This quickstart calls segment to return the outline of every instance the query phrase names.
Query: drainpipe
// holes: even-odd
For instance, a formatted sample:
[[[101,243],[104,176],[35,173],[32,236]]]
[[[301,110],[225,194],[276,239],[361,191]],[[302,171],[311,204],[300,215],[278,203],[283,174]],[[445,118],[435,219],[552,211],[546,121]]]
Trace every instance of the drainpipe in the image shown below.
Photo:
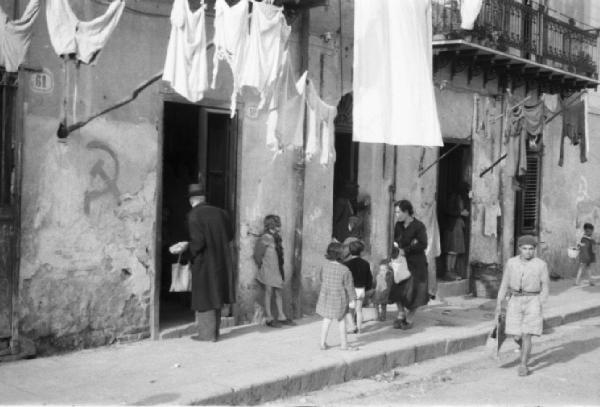
[[[394,146],[393,168],[392,179],[392,183],[389,187],[390,200],[389,207],[390,212],[389,216],[388,243],[388,253],[390,259],[393,248],[395,223],[394,225],[394,208],[395,198],[397,179],[397,163],[398,147]],[[387,147],[384,143],[384,149]]]

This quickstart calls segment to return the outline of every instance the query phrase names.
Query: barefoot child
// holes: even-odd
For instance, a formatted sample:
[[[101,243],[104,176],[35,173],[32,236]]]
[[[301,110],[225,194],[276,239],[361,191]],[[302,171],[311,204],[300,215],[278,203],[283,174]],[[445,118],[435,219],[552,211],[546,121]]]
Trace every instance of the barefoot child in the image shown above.
[[[362,252],[364,249],[364,244],[358,240],[350,243],[349,246],[349,258],[344,263],[350,270],[352,275],[356,296],[355,306],[353,314],[354,328],[353,333],[360,334],[362,329],[363,319],[362,307],[366,296],[366,292],[372,288],[372,277],[371,268],[369,262],[360,257]]]
[[[579,285],[584,270],[587,273],[590,286],[594,286],[591,273],[592,263],[595,263],[596,259],[594,247],[597,244],[593,238],[594,226],[589,223],[584,223],[584,234],[579,245],[578,244],[580,250],[579,257],[580,263],[576,278],[575,285]]]
[[[353,284],[352,275],[349,269],[344,265],[339,263],[339,259],[342,253],[342,244],[335,242],[328,244],[326,257],[327,261],[320,269],[320,273],[321,287],[316,310],[318,314],[324,318],[321,333],[320,347],[323,351],[328,348],[326,341],[328,333],[332,320],[338,320],[341,345],[341,350],[353,350],[347,343],[345,318],[349,311],[350,303],[355,301],[356,295]]]
[[[373,297],[373,302],[376,308],[377,314],[377,319],[380,321],[386,321],[386,315],[389,291],[393,281],[392,271],[387,260],[385,259],[381,261],[375,280],[375,291]]]
[[[253,256],[258,268],[256,279],[265,286],[264,308],[266,319],[266,325],[270,327],[277,328],[281,325],[296,325],[293,321],[287,318],[283,310],[282,291],[284,281],[283,254],[282,240],[280,236],[281,221],[278,215],[267,215],[264,220],[264,231],[256,243]],[[278,320],[274,320],[271,310],[271,301],[274,294],[275,298]]]

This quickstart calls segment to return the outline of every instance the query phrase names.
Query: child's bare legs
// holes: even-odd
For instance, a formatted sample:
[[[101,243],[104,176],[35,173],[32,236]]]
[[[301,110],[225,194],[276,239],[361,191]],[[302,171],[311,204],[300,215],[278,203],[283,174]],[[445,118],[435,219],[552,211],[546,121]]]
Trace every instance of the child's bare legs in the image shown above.
[[[331,319],[325,318],[324,318],[322,323],[321,334],[320,348],[323,350],[327,349],[328,346],[326,342],[327,337],[329,328],[332,321]],[[344,330],[345,328],[345,323],[344,325]],[[345,336],[345,331],[344,334]]]
[[[584,271],[587,273],[590,283],[592,283],[591,279],[590,266],[590,265],[584,263],[580,263],[577,274],[575,282],[575,285],[580,285],[581,279],[582,276]]]
[[[358,330],[359,334],[360,333],[362,329],[363,319],[363,315],[362,311],[363,301],[362,299],[357,299],[355,302],[356,306],[355,310],[356,316],[356,326]]]
[[[273,291],[273,287],[266,285],[265,288],[264,309],[267,322],[274,320],[272,314],[271,309],[271,299]]]
[[[277,308],[278,316],[279,321],[285,321],[287,320],[287,316],[285,314],[283,310],[282,291],[280,288],[273,288],[275,295],[275,299]]]
[[[342,318],[338,321],[340,337],[340,341],[341,345],[340,347],[342,350],[347,349],[348,349],[347,339],[346,328],[346,318],[347,318],[349,314],[346,314],[346,316]]]

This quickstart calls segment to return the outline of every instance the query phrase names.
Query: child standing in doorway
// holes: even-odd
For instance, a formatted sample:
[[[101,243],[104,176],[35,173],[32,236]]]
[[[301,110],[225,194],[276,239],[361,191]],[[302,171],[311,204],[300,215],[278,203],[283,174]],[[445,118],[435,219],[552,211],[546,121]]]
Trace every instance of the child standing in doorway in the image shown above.
[[[295,325],[293,321],[286,316],[283,310],[282,291],[284,280],[284,262],[282,240],[280,235],[281,227],[281,221],[279,216],[275,215],[267,215],[264,220],[264,231],[257,241],[255,245],[253,257],[258,267],[258,271],[256,279],[265,286],[264,308],[266,319],[266,326],[276,328],[282,325]],[[271,303],[274,294],[277,310],[277,315],[278,319],[274,320],[271,310]]]
[[[594,286],[591,273],[592,264],[595,263],[596,259],[594,247],[597,244],[593,238],[594,226],[590,223],[584,223],[584,234],[579,245],[580,252],[579,255],[579,261],[580,263],[575,282],[575,285],[579,285],[584,270],[587,273],[590,286]]]
[[[323,319],[320,342],[320,348],[323,350],[329,349],[326,341],[329,329],[332,321],[337,319],[339,326],[339,331],[342,350],[354,350],[355,348],[348,346],[347,342],[345,317],[349,314],[349,309],[356,300],[356,295],[350,270],[344,265],[338,262],[342,253],[342,245],[337,242],[331,242],[327,248],[326,261],[322,266],[319,273],[319,278],[321,281],[321,287],[316,309],[317,312]]]

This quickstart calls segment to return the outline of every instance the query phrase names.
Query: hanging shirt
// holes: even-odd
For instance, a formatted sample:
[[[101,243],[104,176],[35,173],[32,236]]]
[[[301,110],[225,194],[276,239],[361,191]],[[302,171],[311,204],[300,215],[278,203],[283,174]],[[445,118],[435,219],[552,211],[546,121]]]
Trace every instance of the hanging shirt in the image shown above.
[[[462,0],[460,8],[461,20],[461,29],[467,30],[471,30],[474,28],[474,24],[481,10],[483,4],[483,0]]]
[[[93,62],[100,51],[105,45],[117,24],[125,7],[125,0],[116,0],[111,3],[104,14],[90,21],[80,21],[75,15],[71,8],[68,0],[46,0],[46,17],[50,40],[55,51],[60,57],[75,55],[78,60],[86,64]]]
[[[176,92],[193,103],[202,99],[205,91],[209,88],[208,83],[205,23],[205,4],[192,13],[187,0],[175,0],[173,6],[170,18],[172,25],[163,74],[163,80],[168,81]]]
[[[484,236],[496,237],[497,233],[498,217],[501,216],[501,210],[500,206],[497,201],[492,204],[486,205],[484,211]]]
[[[275,82],[283,60],[283,56],[290,33],[292,28],[286,23],[283,13],[283,7],[278,7],[260,2],[253,2],[252,14],[248,44],[243,64],[240,86],[248,86],[257,89],[261,96],[260,109],[267,101],[267,93]]]
[[[309,161],[315,155],[319,154],[319,163],[326,166],[331,160],[335,161],[335,131],[334,120],[337,113],[336,107],[331,106],[322,101],[316,91],[312,82],[309,80],[306,91],[307,140],[306,151],[306,156]]]
[[[19,67],[24,60],[30,45],[33,24],[37,17],[39,10],[39,0],[30,0],[27,7],[19,20],[9,21],[7,15],[0,6],[0,66],[3,66],[7,72],[17,72]]]
[[[427,16],[431,6],[430,0],[356,0],[354,13],[353,140],[358,142],[383,143],[398,145],[443,146],[433,86],[430,29],[432,20]]]
[[[249,34],[248,31],[249,7],[248,0],[241,0],[236,5],[229,6],[225,0],[216,0],[215,7],[214,30],[215,30],[213,42],[215,47],[213,59],[213,75],[211,87],[216,89],[216,80],[220,69],[224,62],[228,64],[232,72],[233,84],[233,91],[231,105],[231,115],[234,116],[239,90],[240,77],[243,69],[245,52]]]
[[[290,60],[288,50],[284,54],[284,61],[275,86],[275,92],[270,101],[266,135],[268,147],[275,151],[280,151],[284,148],[290,146],[302,147],[303,143],[303,138],[306,104],[306,97],[305,93],[307,72],[302,75],[300,79],[296,80]]]

